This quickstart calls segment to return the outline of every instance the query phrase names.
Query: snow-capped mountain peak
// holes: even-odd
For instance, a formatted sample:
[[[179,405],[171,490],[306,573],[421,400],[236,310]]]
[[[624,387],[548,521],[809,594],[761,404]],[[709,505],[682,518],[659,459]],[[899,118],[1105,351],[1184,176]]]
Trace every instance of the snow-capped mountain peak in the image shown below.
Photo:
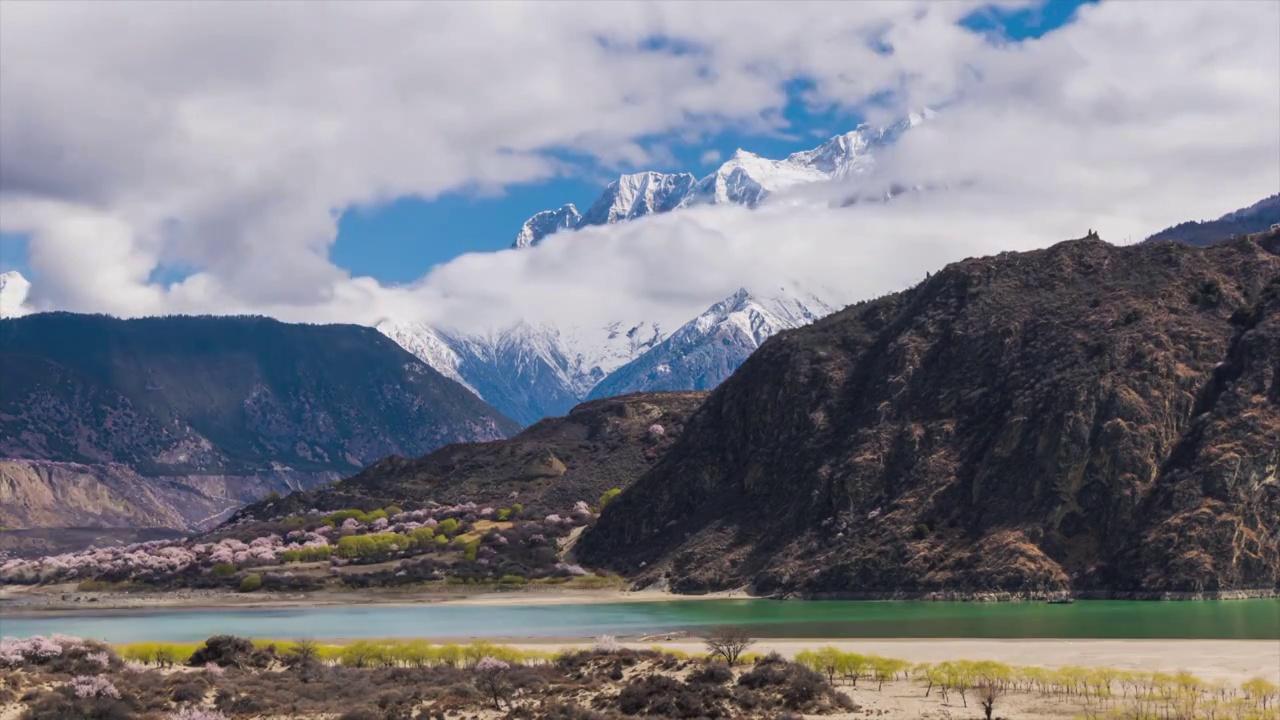
[[[632,392],[687,389],[712,389],[730,374],[756,349],[771,336],[783,330],[799,327],[831,313],[834,309],[813,296],[782,289],[775,296],[759,298],[743,288],[712,306],[651,349],[615,371],[591,390],[590,398],[608,397]]]
[[[558,209],[539,212],[525,222],[513,245],[517,248],[529,247],[539,242],[547,236],[563,230],[576,228],[581,218],[580,214],[574,204],[568,203]]]
[[[16,317],[30,313],[30,309],[25,305],[31,286],[30,282],[17,271],[8,271],[0,274],[0,317]]]
[[[581,218],[579,227],[608,224],[656,213],[666,212],[676,208],[688,193],[696,181],[695,177],[689,173],[667,174],[650,171],[622,176],[608,186],[602,195]]]

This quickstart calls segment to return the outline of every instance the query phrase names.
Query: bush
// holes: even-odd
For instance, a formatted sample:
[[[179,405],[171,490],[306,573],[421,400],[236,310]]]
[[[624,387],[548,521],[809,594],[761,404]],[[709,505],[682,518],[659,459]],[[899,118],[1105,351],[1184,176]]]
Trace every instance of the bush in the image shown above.
[[[691,673],[689,677],[689,682],[721,685],[730,681],[733,677],[732,671],[727,664],[720,662],[709,662]]]
[[[212,566],[210,573],[213,577],[222,578],[234,576],[238,569],[235,564],[225,563],[219,563]]]
[[[268,666],[271,660],[270,654],[265,651],[257,649],[250,640],[230,635],[221,635],[211,637],[191,655],[187,663],[189,666],[202,667],[210,663],[214,663],[221,667],[247,668],[251,667],[262,668]]]
[[[260,574],[254,573],[246,576],[240,581],[239,588],[239,592],[253,592],[259,590],[262,586],[263,580]]]

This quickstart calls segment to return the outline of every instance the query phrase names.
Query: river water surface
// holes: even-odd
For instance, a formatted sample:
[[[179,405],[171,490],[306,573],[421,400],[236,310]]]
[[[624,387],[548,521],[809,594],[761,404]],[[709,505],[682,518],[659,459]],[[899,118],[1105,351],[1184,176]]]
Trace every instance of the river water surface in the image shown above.
[[[262,638],[364,638],[387,637],[474,638],[582,638],[604,634],[632,636],[678,630],[695,630],[721,624],[748,626],[756,637],[793,638],[1055,638],[1280,640],[1280,599],[1184,602],[1080,601],[1066,606],[1035,602],[1000,603],[938,602],[792,601],[748,599],[537,605],[476,605],[450,604],[331,606],[277,609],[137,611],[102,611],[80,615],[0,615],[0,635],[23,637],[57,632],[114,642],[151,641],[192,642],[220,633]]]

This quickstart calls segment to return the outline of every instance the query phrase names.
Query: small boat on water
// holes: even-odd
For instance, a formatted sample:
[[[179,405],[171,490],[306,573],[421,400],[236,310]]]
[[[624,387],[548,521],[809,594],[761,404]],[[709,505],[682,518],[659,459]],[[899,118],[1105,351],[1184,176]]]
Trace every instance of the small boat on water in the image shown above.
[[[1054,597],[1047,600],[1047,604],[1071,604],[1075,602],[1074,598],[1070,597]]]

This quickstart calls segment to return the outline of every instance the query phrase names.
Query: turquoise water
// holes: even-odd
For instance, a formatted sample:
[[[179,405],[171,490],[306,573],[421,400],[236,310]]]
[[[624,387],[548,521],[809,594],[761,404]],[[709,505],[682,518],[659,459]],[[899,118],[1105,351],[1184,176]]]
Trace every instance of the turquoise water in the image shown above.
[[[587,637],[603,634],[630,636],[676,630],[694,630],[720,624],[746,625],[759,637],[821,638],[1072,638],[1197,639],[1280,639],[1280,599],[1189,602],[1086,601],[1063,606],[1036,602],[1016,603],[781,601],[753,599],[594,604],[467,606],[442,603],[407,606],[343,606],[308,608],[145,612],[107,611],[81,615],[35,616],[0,616],[0,634],[14,636],[61,633],[116,642],[151,641],[193,642],[221,633],[266,638],[432,637],[437,638],[502,637],[506,638]]]

